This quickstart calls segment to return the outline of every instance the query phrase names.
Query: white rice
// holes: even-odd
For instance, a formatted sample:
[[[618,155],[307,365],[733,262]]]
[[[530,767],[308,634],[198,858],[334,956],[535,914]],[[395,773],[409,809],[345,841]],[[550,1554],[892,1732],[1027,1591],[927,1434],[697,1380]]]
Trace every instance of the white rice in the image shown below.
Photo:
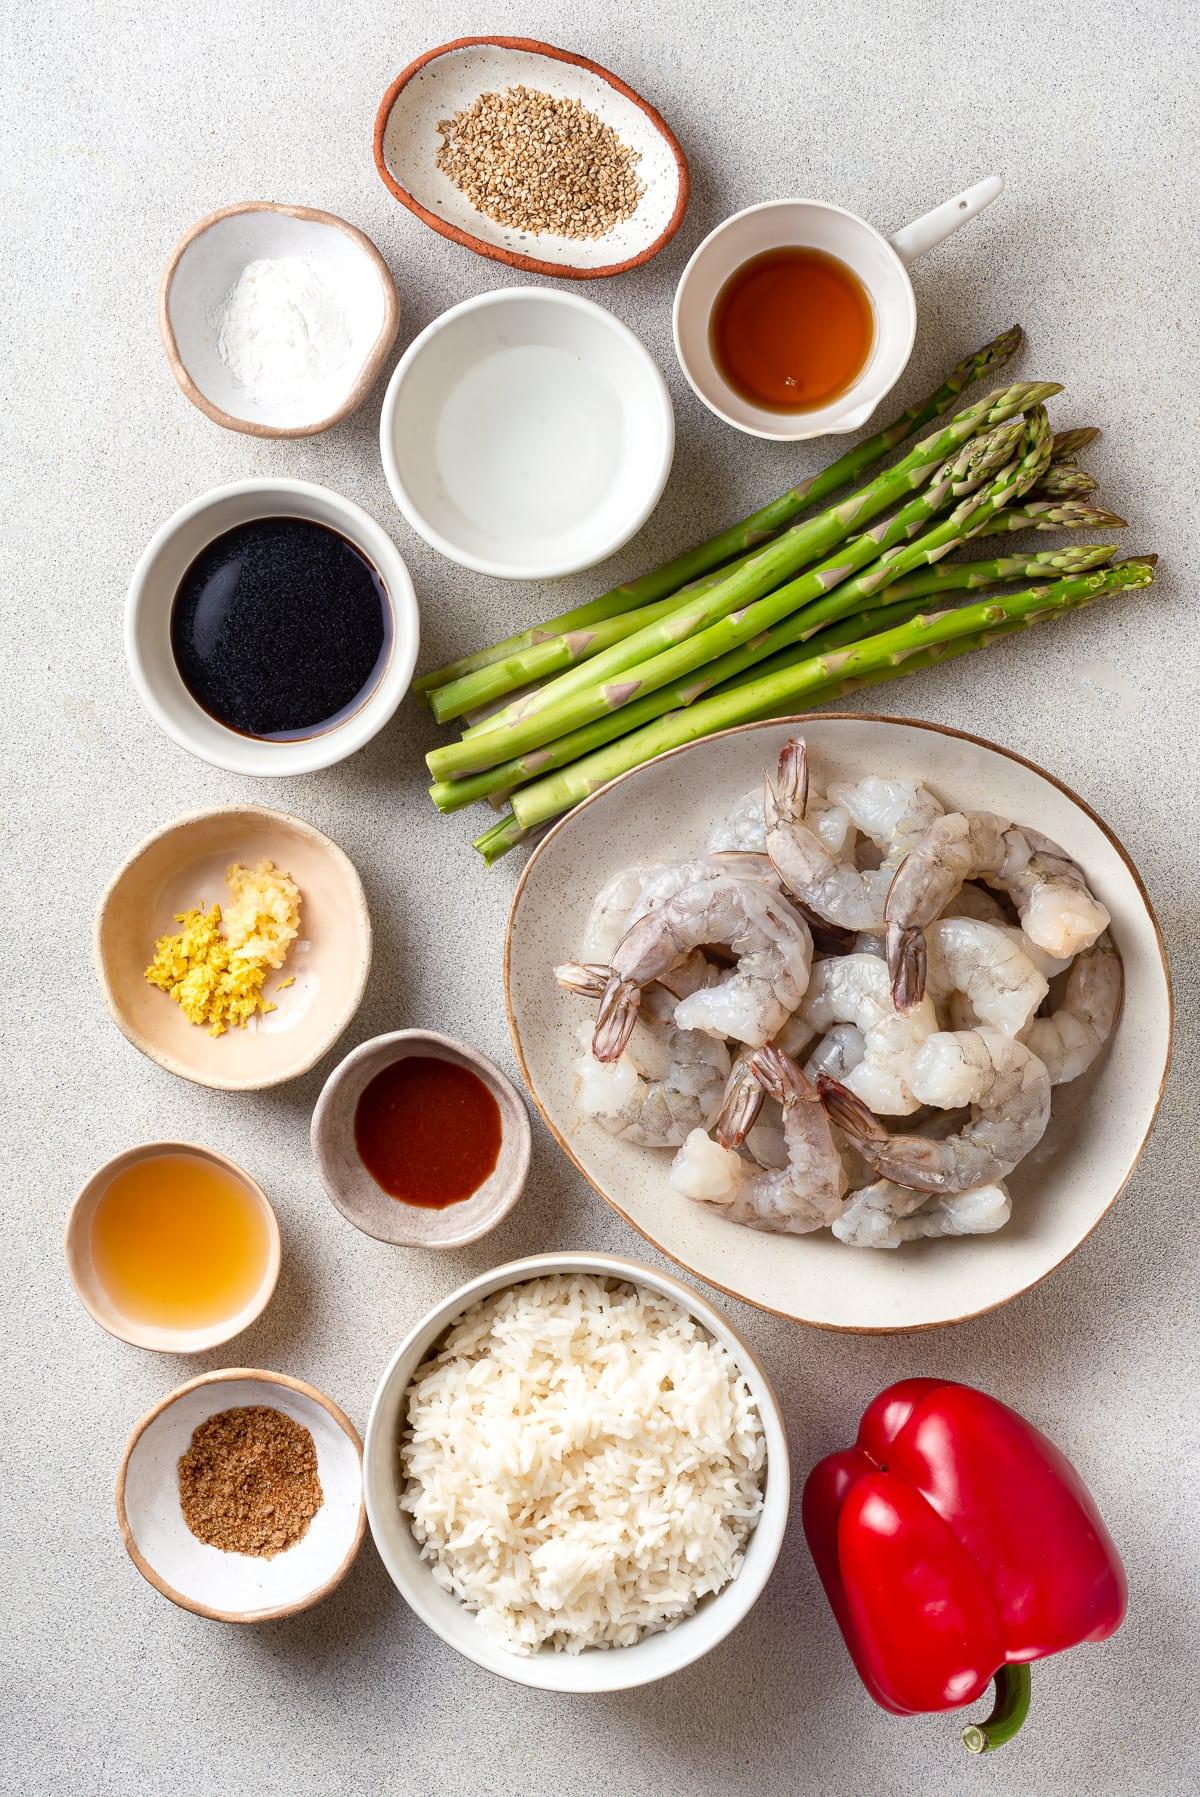
[[[496,1643],[515,1653],[631,1645],[645,1635],[671,1627],[737,1575],[761,1505],[766,1451],[760,1418],[744,1378],[729,1353],[673,1301],[648,1290],[588,1275],[555,1275],[504,1289],[471,1308],[418,1371],[409,1390],[399,1458],[406,1483],[400,1503],[437,1581],[478,1615],[480,1626]]]

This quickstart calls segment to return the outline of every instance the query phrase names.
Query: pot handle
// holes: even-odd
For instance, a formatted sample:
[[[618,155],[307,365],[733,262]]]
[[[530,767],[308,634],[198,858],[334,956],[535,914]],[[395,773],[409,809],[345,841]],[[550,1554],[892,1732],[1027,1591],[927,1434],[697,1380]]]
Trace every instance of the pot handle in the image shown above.
[[[893,235],[890,241],[902,261],[907,264],[926,251],[942,242],[961,226],[973,218],[1000,195],[1005,185],[1003,176],[995,175],[987,177],[923,215]]]

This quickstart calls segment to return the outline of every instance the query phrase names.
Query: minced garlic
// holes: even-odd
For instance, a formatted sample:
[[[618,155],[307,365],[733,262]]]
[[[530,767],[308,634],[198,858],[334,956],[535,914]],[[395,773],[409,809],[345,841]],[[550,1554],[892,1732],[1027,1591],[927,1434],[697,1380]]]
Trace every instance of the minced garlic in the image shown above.
[[[210,1035],[218,1036],[231,1027],[245,1027],[252,1016],[276,1008],[262,993],[267,971],[280,968],[299,932],[300,892],[292,879],[264,859],[253,871],[234,863],[226,874],[231,897],[225,908],[195,909],[175,915],[182,931],[160,937],[145,976],[148,982],[170,995],[191,1023],[208,1027]]]

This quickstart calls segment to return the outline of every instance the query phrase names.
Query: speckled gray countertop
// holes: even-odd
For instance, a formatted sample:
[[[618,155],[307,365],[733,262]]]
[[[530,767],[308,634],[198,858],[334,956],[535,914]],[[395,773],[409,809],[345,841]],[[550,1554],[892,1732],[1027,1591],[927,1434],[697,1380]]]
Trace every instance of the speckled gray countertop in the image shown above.
[[[5,1167],[0,1786],[15,1793],[276,1794],[825,1793],[863,1797],[984,1790],[1029,1797],[1106,1792],[1178,1797],[1197,1788],[1196,1076],[1197,738],[1195,9],[1145,0],[1003,9],[987,3],[694,4],[424,5],[268,0],[247,8],[49,0],[7,21],[3,157],[4,476],[0,594],[4,607],[3,955]],[[610,64],[661,107],[691,156],[695,198],[679,239],[650,266],[587,290],[639,332],[671,382],[680,430],[674,478],[645,531],[608,569],[568,584],[575,600],[658,561],[818,464],[821,450],[761,444],[717,425],[684,386],[670,344],[670,295],[688,253],[722,215],[794,191],[834,199],[893,229],[969,180],[999,169],[1010,191],[987,215],[915,268],[920,333],[901,397],[921,395],[958,355],[1018,317],[1030,340],[1019,370],[1068,383],[1056,416],[1105,428],[1089,459],[1136,545],[1164,557],[1156,588],[876,694],[873,705],[977,730],[1045,763],[1103,812],[1139,862],[1172,951],[1181,1018],[1171,1090],[1152,1143],[1119,1205],[1064,1270],[1003,1311],[959,1328],[907,1339],[832,1337],[738,1309],[782,1392],[798,1468],[849,1436],[863,1403],[889,1379],[925,1371],[975,1380],[1024,1408],[1083,1468],[1129,1564],[1131,1615],[1117,1639],[1038,1668],[1035,1721],[1000,1760],[967,1764],[952,1720],[888,1718],[860,1690],[817,1586],[796,1518],[774,1581],[741,1632],[670,1684],[615,1697],[558,1698],[500,1683],[452,1654],[405,1609],[368,1542],[348,1582],[320,1609],[290,1622],[237,1631],[178,1612],[139,1578],[120,1547],[111,1487],[129,1426],[176,1382],[231,1357],[311,1378],[361,1423],[391,1346],[439,1294],[500,1258],[565,1245],[649,1252],[582,1184],[539,1126],[528,1196],[492,1238],[446,1259],[386,1248],[354,1232],[323,1197],[308,1152],[308,1114],[333,1058],[282,1091],[231,1098],[177,1082],[140,1056],[106,1021],[89,964],[90,917],[107,876],[143,834],[188,808],[246,798],[295,810],[341,842],[363,872],[377,949],[367,999],[341,1048],[386,1028],[425,1023],[471,1039],[513,1070],[500,1002],[499,948],[517,857],[484,874],[465,817],[441,822],[427,802],[421,761],[431,722],[412,705],[358,758],[321,776],[264,785],[209,769],[166,741],[135,701],[122,657],[121,618],[128,572],[154,528],[181,503],[221,481],[274,472],[325,481],[381,518],[409,560],[422,605],[425,666],[559,608],[565,598],[457,571],[415,539],[389,501],[376,450],[378,390],[352,421],[315,440],[275,444],[222,433],[175,390],[154,327],[155,281],[172,242],[194,218],[230,200],[262,197],[329,207],[370,232],[395,272],[402,306],[400,347],[445,305],[516,277],[434,236],[390,199],[371,164],[371,120],[386,83],[421,48],[481,28],[543,37]],[[276,1202],[285,1235],[285,1269],[271,1310],[234,1348],[182,1362],[125,1348],[98,1331],[75,1302],[60,1254],[64,1210],[87,1171],[122,1146],[164,1134],[204,1141],[246,1163]]]

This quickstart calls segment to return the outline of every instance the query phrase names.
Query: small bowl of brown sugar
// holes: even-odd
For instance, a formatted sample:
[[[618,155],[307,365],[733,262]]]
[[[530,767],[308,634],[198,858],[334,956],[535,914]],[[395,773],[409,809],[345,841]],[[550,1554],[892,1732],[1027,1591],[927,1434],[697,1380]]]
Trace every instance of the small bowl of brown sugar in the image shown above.
[[[646,262],[671,240],[682,222],[690,191],[685,153],[659,112],[615,74],[590,60],[533,39],[471,36],[438,46],[419,57],[396,77],[384,97],[376,117],[374,148],[378,172],[393,195],[434,230],[480,254],[534,273],[581,279],[610,276]]]
[[[341,1409],[313,1386],[271,1370],[231,1369],[208,1373],[179,1387],[145,1416],[129,1437],[117,1479],[117,1512],[123,1539],[132,1561],[152,1586],[181,1607],[212,1619],[243,1623],[278,1619],[310,1608],[340,1584],[357,1556],[365,1531],[361,1438]]]

